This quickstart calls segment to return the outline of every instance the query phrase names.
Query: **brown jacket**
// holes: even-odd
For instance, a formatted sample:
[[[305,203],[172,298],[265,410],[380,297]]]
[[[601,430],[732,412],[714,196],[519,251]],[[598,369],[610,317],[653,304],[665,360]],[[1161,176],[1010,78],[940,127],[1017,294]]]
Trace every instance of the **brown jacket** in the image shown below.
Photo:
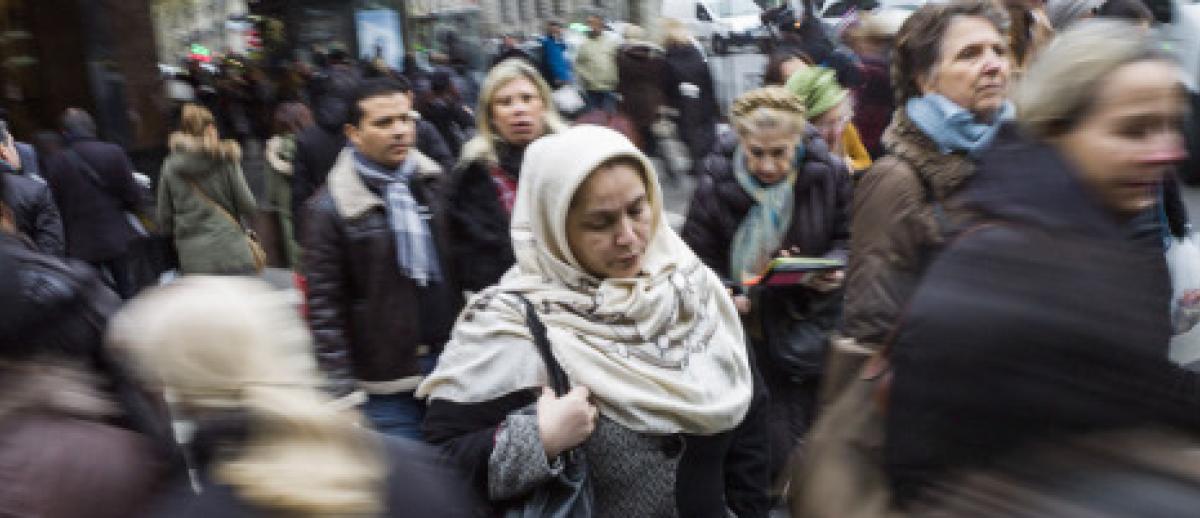
[[[944,230],[935,216],[934,199],[941,202],[947,221],[953,222],[967,218],[967,212],[948,199],[961,188],[974,172],[974,163],[964,154],[941,154],[932,140],[913,124],[902,107],[896,111],[883,137],[886,152],[862,177],[856,187],[851,207],[851,238],[844,313],[844,333],[861,345],[874,349],[886,341],[914,289],[927,260],[926,254],[941,243]]]

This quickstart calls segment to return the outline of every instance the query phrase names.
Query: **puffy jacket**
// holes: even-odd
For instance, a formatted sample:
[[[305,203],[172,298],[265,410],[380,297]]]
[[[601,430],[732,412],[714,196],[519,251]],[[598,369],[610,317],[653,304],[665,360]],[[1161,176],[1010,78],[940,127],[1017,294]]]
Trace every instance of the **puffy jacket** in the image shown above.
[[[479,291],[495,283],[515,262],[509,230],[509,216],[502,204],[489,171],[493,166],[515,180],[520,170],[524,150],[515,150],[501,144],[495,152],[487,152],[482,145],[483,136],[477,136],[464,147],[463,158],[451,179],[446,200],[452,264],[461,289],[472,291]]]
[[[12,211],[18,230],[32,241],[40,252],[50,255],[63,256],[66,250],[62,221],[50,189],[40,178],[0,171],[0,180],[7,183],[4,202]]]
[[[355,170],[351,148],[344,149],[324,186],[307,202],[307,221],[302,239],[302,261],[307,278],[309,323],[316,341],[319,365],[330,380],[335,397],[349,396],[359,387],[370,393],[383,394],[410,391],[419,383],[418,353],[424,348],[434,355],[445,342],[462,301],[451,276],[423,288],[402,273],[397,262],[395,240],[381,197],[366,186]],[[447,272],[439,188],[442,177],[440,166],[417,151],[418,170],[409,186],[415,200],[433,214],[432,227],[443,272]]]
[[[163,232],[173,235],[180,261],[181,271],[186,274],[242,274],[254,272],[255,264],[243,227],[235,219],[248,223],[257,211],[257,205],[242,173],[240,163],[240,149],[234,141],[223,141],[214,147],[198,138],[176,132],[170,139],[171,153],[163,165],[158,192],[158,218]]]
[[[935,215],[935,207],[940,206],[949,225],[968,216],[969,212],[952,198],[974,173],[975,163],[964,154],[942,154],[931,139],[915,126],[902,108],[897,110],[883,138],[888,152],[864,173],[855,189],[852,203],[850,257],[847,275],[844,333],[864,347],[876,348],[884,342],[894,326],[894,322],[911,295],[929,258],[929,252],[941,245],[945,231]]]
[[[803,255],[846,257],[850,237],[849,208],[851,192],[850,180],[841,162],[830,154],[826,145],[811,128],[804,141],[805,153],[794,188],[795,206],[791,224],[782,243],[783,248],[798,247]],[[712,155],[700,166],[702,172],[681,233],[683,238],[702,260],[722,278],[729,280],[729,248],[735,234],[755,202],[738,183],[733,171],[733,153],[727,142],[724,152]]]

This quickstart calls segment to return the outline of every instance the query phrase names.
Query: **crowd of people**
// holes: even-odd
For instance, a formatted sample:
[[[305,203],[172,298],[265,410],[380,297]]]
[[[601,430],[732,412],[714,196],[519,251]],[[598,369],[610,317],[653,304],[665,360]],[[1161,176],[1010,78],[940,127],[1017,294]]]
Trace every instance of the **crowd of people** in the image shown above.
[[[844,517],[1049,515],[1103,510],[1113,516],[1168,515],[1200,500],[1200,468],[1178,460],[1200,428],[1200,376],[1168,360],[1169,341],[1189,328],[1200,296],[1200,266],[1166,259],[1192,236],[1175,173],[1185,158],[1189,103],[1178,66],[1155,39],[1150,11],[1135,0],[953,1],[926,4],[907,16],[868,13],[832,36],[807,13],[773,47],[762,84],[720,107],[704,52],[680,21],[665,20],[654,42],[636,25],[616,37],[596,14],[580,47],[568,53],[563,23],[552,22],[533,53],[508,36],[479,84],[450,63],[401,71],[335,53],[317,69],[299,67],[276,83],[255,68],[230,63],[216,79],[194,68],[195,101],[180,104],[166,158],[152,183],[134,170],[121,147],[101,140],[88,113],[66,109],[58,132],[40,132],[29,145],[0,133],[0,516],[633,516]],[[164,235],[175,257],[174,275],[146,276],[136,266],[140,242]],[[669,221],[662,182],[689,174],[696,185],[681,226]],[[256,137],[265,140],[264,195],[256,201],[243,167],[243,147]],[[293,271],[302,303],[255,277],[270,266]],[[265,207],[273,235],[257,233]],[[675,143],[685,147],[683,162],[667,157]]]

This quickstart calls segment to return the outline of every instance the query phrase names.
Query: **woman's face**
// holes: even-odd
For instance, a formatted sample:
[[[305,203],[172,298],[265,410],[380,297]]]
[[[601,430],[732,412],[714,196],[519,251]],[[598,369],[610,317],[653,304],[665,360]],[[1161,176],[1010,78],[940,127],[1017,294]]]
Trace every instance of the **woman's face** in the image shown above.
[[[842,136],[848,123],[849,123],[852,117],[849,96],[814,120],[813,123],[817,128],[823,140],[828,144],[831,149],[840,149]]]
[[[990,120],[1006,100],[1010,67],[1007,42],[991,23],[983,17],[963,17],[955,18],[947,28],[941,42],[939,59],[930,72],[919,79],[918,83],[923,93],[938,93],[984,120]]]
[[[544,118],[545,106],[538,89],[530,80],[522,77],[510,81],[498,88],[491,100],[491,112],[493,128],[506,143],[516,146],[523,146],[542,136],[544,132]]]
[[[765,129],[750,133],[746,133],[741,136],[741,144],[745,157],[747,170],[764,185],[772,185],[784,179],[792,170],[795,157],[796,149],[800,142],[801,136],[799,132],[791,129],[778,128],[769,130]]]
[[[627,164],[619,163],[594,170],[573,197],[567,220],[568,244],[573,255],[587,272],[599,278],[632,278],[640,273],[647,244],[651,237],[653,217],[645,182],[639,170]]]
[[[1084,181],[1109,209],[1119,213],[1129,215],[1148,209],[1157,202],[1159,188],[1168,169],[1186,157],[1180,130],[1186,107],[1177,68],[1163,61],[1142,61],[1122,66],[1109,75],[1095,94],[1092,107],[1087,115],[1066,134],[1054,139],[1054,143],[1076,167]]]

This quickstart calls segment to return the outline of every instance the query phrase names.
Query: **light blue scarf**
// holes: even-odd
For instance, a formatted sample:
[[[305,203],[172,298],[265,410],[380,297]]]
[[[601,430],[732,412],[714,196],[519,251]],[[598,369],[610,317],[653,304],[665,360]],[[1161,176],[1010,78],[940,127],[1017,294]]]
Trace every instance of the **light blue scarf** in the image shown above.
[[[1011,102],[1007,101],[1001,106],[993,122],[989,123],[978,122],[973,114],[940,94],[928,94],[924,96],[909,99],[906,104],[906,111],[911,121],[937,144],[941,153],[965,152],[973,158],[989,146],[999,130],[1002,123],[1013,118],[1015,114],[1015,110]]]
[[[792,220],[794,205],[794,187],[804,154],[804,147],[797,146],[793,169],[784,179],[772,185],[763,185],[746,168],[744,151],[740,146],[734,154],[734,174],[739,184],[755,202],[733,237],[730,260],[730,277],[737,282],[742,282],[762,274],[771,258],[779,249]]]
[[[427,286],[430,281],[441,281],[441,274],[437,251],[426,214],[415,200],[409,188],[409,183],[416,171],[416,162],[411,151],[403,163],[393,170],[386,169],[367,158],[355,150],[353,154],[356,171],[367,185],[381,192],[390,227],[394,235],[398,265],[402,272],[422,287]]]

